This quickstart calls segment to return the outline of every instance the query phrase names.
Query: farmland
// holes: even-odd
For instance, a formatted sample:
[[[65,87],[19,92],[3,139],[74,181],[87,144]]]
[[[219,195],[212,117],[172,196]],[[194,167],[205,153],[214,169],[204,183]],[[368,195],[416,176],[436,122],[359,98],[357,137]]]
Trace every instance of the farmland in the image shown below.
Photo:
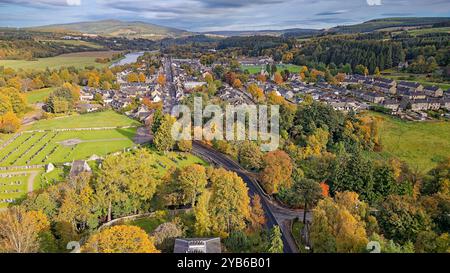
[[[87,66],[92,66],[98,68],[106,67],[110,63],[104,64],[95,62],[95,58],[109,58],[116,52],[112,51],[94,51],[92,52],[87,52],[64,54],[59,56],[47,58],[41,58],[35,61],[17,60],[0,60],[0,66],[9,67],[15,69],[31,69],[42,70],[47,68],[52,69],[58,69],[62,67],[68,67],[83,68]]]
[[[380,133],[383,147],[383,152],[378,155],[385,158],[396,157],[408,163],[413,168],[418,168],[418,170],[425,172],[436,166],[439,162],[450,156],[450,122],[408,122],[376,113],[372,113],[382,121]]]

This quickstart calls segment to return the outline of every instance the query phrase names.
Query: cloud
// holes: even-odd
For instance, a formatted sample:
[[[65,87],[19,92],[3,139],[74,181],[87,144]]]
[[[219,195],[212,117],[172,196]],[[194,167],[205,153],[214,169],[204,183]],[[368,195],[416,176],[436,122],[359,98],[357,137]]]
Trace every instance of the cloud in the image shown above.
[[[371,6],[378,6],[382,5],[382,0],[366,0],[368,5]]]
[[[0,0],[0,5],[3,4],[10,4],[24,6],[31,6],[35,7],[42,6],[80,6],[81,4],[81,0]]]
[[[347,10],[338,10],[336,11],[328,11],[322,12],[315,14],[318,16],[328,16],[337,15],[341,14],[346,13],[349,11]]]

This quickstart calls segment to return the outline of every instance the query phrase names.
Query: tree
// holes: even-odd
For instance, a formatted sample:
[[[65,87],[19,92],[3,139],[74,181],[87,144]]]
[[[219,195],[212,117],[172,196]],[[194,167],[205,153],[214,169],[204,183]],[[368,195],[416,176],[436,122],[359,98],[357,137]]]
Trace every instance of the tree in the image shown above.
[[[146,79],[146,77],[142,72],[138,74],[140,75],[138,76],[140,84],[141,83],[145,83]]]
[[[9,98],[9,97],[6,96],[2,94],[0,94],[0,115],[2,115],[8,112],[12,112],[13,110],[11,102]]]
[[[5,133],[14,133],[19,129],[21,124],[21,120],[17,117],[15,113],[11,112],[8,112],[0,116],[0,132]]]
[[[113,227],[105,229],[96,234],[92,235],[88,240],[86,244],[83,248],[83,252],[94,253],[160,253],[155,247],[151,239],[144,230],[136,226],[113,226]]]
[[[183,152],[191,152],[193,147],[192,142],[191,140],[179,140],[177,144],[178,149]]]
[[[184,204],[190,203],[192,207],[195,207],[197,196],[202,193],[205,189],[208,181],[207,182],[206,170],[203,166],[196,164],[185,167],[178,172],[177,179],[184,194],[184,199],[183,197]]]
[[[367,216],[366,212],[368,205],[360,201],[357,194],[348,192],[336,193],[336,199],[326,198],[321,200],[313,211],[313,221],[311,225],[310,234],[311,243],[313,247],[313,251],[317,253],[327,252],[350,253],[356,253],[365,251],[368,241],[366,230],[366,218],[362,218]]]
[[[161,109],[157,109],[154,114],[153,117],[151,129],[154,136],[156,134],[158,130],[161,125],[162,121],[164,117],[164,115]]]
[[[282,75],[278,72],[277,71],[274,75],[274,82],[278,85],[279,85],[283,84],[284,81]]]
[[[415,241],[418,235],[422,231],[428,231],[431,227],[431,221],[424,209],[417,205],[414,199],[408,196],[390,196],[381,204],[380,211],[377,218],[383,233],[389,238],[404,244],[408,241]]]
[[[377,66],[374,73],[375,77],[380,78],[381,76],[380,68],[378,67]]]
[[[250,205],[250,199],[248,195],[248,189],[243,181],[236,173],[227,171],[223,169],[215,169],[212,174],[210,179],[211,183],[211,196],[209,206],[212,226],[214,231],[220,234],[226,235],[233,231],[246,229],[246,221],[250,216],[249,203]]]
[[[268,252],[271,253],[283,253],[284,247],[284,245],[282,239],[282,235],[281,230],[279,226],[275,226],[271,231],[270,238],[270,242]]]
[[[139,76],[135,73],[131,73],[129,74],[128,74],[127,78],[127,82],[132,83],[140,82],[139,81]]]
[[[14,207],[0,213],[0,252],[19,253],[30,253],[37,252],[39,248],[39,234],[49,229],[49,222],[46,216],[41,212],[33,211],[27,212],[21,207]]]
[[[268,194],[275,194],[279,192],[280,188],[290,188],[292,184],[292,180],[291,177],[293,169],[292,161],[288,154],[280,150],[270,152],[266,155],[264,159],[264,163],[265,167],[261,174],[262,185]]]
[[[263,159],[264,156],[259,147],[254,142],[250,141],[245,141],[239,146],[239,150],[238,155],[239,163],[245,168],[251,170],[258,170],[262,167]]]
[[[159,249],[166,252],[171,252],[173,249],[174,243],[176,238],[179,238],[183,236],[183,230],[178,227],[176,223],[170,222],[166,223],[164,223],[157,227],[152,233],[152,235],[154,239],[155,246]]]
[[[252,229],[256,231],[266,224],[266,220],[265,213],[264,211],[261,203],[261,199],[259,195],[255,194],[252,198],[251,202],[252,206],[250,220]]]
[[[162,86],[165,86],[166,84],[166,79],[165,75],[161,74],[159,74],[157,78],[157,83]]]
[[[256,99],[257,102],[263,102],[265,99],[264,91],[255,84],[250,84],[248,88],[248,92],[252,95],[254,99]]]
[[[316,205],[319,200],[323,198],[322,189],[319,184],[313,180],[304,178],[297,178],[292,188],[289,192],[289,205],[298,208],[302,206],[305,212],[304,214],[303,223],[306,224],[306,215],[309,209]]]
[[[194,209],[195,223],[195,234],[199,236],[206,236],[210,234],[211,230],[212,223],[211,222],[211,217],[209,211],[209,202],[211,197],[211,193],[207,190],[205,190],[200,196],[198,199],[197,206],[196,205]]]
[[[232,86],[235,88],[239,89],[242,88],[242,83],[240,79],[235,79],[233,82]]]
[[[96,195],[101,206],[108,211],[106,213],[108,221],[112,221],[113,208],[120,208],[129,213],[137,213],[138,209],[142,206],[144,202],[149,201],[153,196],[159,183],[156,177],[156,171],[151,167],[154,161],[152,156],[146,149],[140,149],[134,154],[124,154],[117,156],[109,156],[103,161],[101,170],[98,178],[94,186]]]
[[[175,119],[170,115],[168,114],[163,117],[161,124],[158,129],[155,135],[154,140],[154,144],[157,150],[161,152],[166,152],[172,150],[176,142],[172,136],[172,127],[175,121]]]

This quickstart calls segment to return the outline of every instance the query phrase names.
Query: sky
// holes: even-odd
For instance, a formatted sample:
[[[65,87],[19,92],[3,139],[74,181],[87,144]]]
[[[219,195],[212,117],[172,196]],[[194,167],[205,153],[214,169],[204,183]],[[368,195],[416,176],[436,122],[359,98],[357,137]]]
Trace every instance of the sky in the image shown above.
[[[369,20],[386,17],[413,17],[417,16],[438,17],[450,17],[450,0],[0,0],[0,26],[7,27],[24,27],[54,24],[113,19],[128,21],[140,21],[192,31],[249,30],[258,30],[296,28],[312,28],[319,29],[359,23]]]

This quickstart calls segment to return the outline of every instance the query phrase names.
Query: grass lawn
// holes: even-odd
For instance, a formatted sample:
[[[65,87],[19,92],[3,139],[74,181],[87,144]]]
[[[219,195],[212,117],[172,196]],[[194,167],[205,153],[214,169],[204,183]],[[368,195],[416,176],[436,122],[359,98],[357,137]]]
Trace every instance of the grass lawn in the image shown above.
[[[77,115],[47,120],[42,120],[24,129],[29,130],[40,130],[80,128],[112,127],[139,126],[140,124],[139,122],[120,114],[113,111],[106,111],[102,112],[92,113],[87,114]]]
[[[21,198],[27,194],[27,188],[29,175],[16,175],[10,178],[4,178],[0,177],[0,208],[4,208],[8,206],[8,203],[4,202],[3,199],[14,199],[16,200]]]
[[[191,165],[196,164],[207,166],[208,164],[203,160],[189,153],[169,152],[165,154],[157,152],[154,148],[151,147],[150,150],[153,154],[155,159],[155,164],[151,165],[155,168],[162,174],[163,174],[172,168],[172,167],[181,168]]]
[[[398,81],[400,80],[412,82],[417,82],[425,86],[438,86],[444,90],[444,91],[449,89],[450,87],[450,83],[448,82],[434,82],[428,78],[424,75],[415,74],[400,72],[399,72],[392,69],[384,71],[383,72],[383,77],[386,78],[392,79]]]
[[[30,104],[35,104],[40,102],[44,102],[54,90],[54,88],[45,88],[41,89],[35,90],[25,93],[27,101]]]
[[[380,130],[381,140],[383,147],[383,152],[377,154],[384,158],[396,157],[407,162],[413,168],[417,168],[423,172],[427,172],[438,164],[442,160],[450,156],[450,122],[408,122],[385,115],[377,113],[370,112],[370,115],[376,116],[382,121]]]
[[[0,66],[9,67],[15,69],[28,69],[43,70],[47,68],[52,69],[58,69],[62,67],[70,67],[83,68],[87,66],[93,66],[97,68],[102,68],[110,65],[110,63],[102,64],[95,62],[95,59],[100,57],[102,58],[106,57],[110,57],[116,52],[112,51],[98,51],[94,52],[88,52],[76,53],[64,54],[59,56],[46,58],[41,58],[35,61],[17,60],[0,60]]]
[[[438,28],[428,28],[409,30],[408,33],[414,36],[426,34],[435,33],[450,33],[450,27],[442,27]]]
[[[94,154],[100,156],[104,156],[111,153],[135,146],[133,139],[136,132],[136,128],[119,129],[96,131],[79,131],[57,132],[47,132],[25,133],[9,145],[0,151],[0,166],[19,166],[34,165],[52,163],[62,163],[71,162],[74,160],[87,159]],[[70,146],[62,142],[73,139],[80,140],[80,143]]]
[[[277,65],[277,68],[279,72],[283,71],[283,70],[287,69],[292,73],[297,73],[299,72],[301,67],[296,65],[286,64],[288,65]],[[250,74],[255,74],[260,73],[262,68],[265,68],[265,66],[241,66],[241,70],[246,71],[244,70],[248,70]]]

